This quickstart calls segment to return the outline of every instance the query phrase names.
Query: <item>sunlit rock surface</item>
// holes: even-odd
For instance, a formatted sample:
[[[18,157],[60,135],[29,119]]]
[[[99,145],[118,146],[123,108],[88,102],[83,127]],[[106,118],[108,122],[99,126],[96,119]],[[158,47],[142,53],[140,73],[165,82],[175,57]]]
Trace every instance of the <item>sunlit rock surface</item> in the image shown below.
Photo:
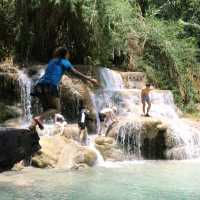
[[[51,137],[45,136],[41,137],[41,141],[40,143],[42,147],[41,151],[36,154],[33,158],[32,161],[32,165],[36,167],[42,168],[51,167],[49,168],[69,169],[77,169],[81,167],[85,167],[92,166],[94,165],[97,159],[97,156],[95,152],[91,149],[85,146],[82,146],[77,142],[71,139],[68,139],[64,136],[56,135]]]
[[[100,136],[95,139],[95,146],[98,151],[99,149],[99,151],[103,157],[105,161],[120,161],[124,160],[124,155],[122,151],[121,151],[117,145],[115,140],[111,137],[104,137]]]

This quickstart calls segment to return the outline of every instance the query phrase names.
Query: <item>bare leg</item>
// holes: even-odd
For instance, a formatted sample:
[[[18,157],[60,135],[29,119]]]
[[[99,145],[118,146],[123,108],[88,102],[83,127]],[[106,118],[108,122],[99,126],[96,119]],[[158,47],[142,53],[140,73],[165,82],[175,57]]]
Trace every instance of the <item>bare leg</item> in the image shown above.
[[[38,124],[41,129],[43,129],[42,121],[46,118],[47,118],[55,114],[60,112],[61,108],[60,107],[60,99],[57,97],[47,96],[47,98],[41,99],[43,106],[43,108],[45,108],[47,104],[50,108],[45,111],[41,113],[37,116],[34,117],[30,126],[28,127],[31,129],[33,128]]]
[[[145,116],[145,109],[146,111],[145,106],[146,106],[145,102],[142,102],[143,108],[143,113]]]
[[[100,127],[98,131],[98,135],[101,135],[103,123],[105,122],[100,122]]]
[[[149,112],[151,107],[151,103],[149,102],[148,101],[147,114],[148,116],[149,114]]]
[[[86,144],[87,137],[87,133],[86,129],[82,129],[81,131],[80,129],[80,140],[81,144]]]

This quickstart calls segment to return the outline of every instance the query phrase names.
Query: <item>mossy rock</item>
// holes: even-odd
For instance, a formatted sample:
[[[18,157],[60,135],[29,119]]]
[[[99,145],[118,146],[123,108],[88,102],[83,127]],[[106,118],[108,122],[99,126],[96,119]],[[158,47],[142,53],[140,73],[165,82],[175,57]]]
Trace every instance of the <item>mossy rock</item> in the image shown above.
[[[21,113],[20,109],[14,106],[5,105],[4,103],[0,103],[0,123],[4,122],[9,119],[14,118],[16,118],[20,116],[21,114]]]

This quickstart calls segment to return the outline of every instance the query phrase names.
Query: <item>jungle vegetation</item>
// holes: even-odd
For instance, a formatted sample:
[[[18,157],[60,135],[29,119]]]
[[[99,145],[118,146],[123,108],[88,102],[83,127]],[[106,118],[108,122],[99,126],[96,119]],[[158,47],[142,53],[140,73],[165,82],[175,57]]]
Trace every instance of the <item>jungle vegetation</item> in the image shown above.
[[[137,70],[146,72],[149,79],[155,86],[164,89],[169,89],[174,92],[176,101],[180,106],[188,111],[193,111],[196,107],[194,105],[200,101],[200,58],[199,54],[200,42],[200,0],[0,0],[0,60],[4,60],[7,57],[14,57],[15,62],[47,62],[54,48],[60,45],[63,45],[71,48],[73,53],[72,62],[76,64],[99,64],[109,66],[114,64],[126,70],[128,63],[128,34],[134,32],[138,37],[142,45],[142,54],[136,59],[137,66]]]

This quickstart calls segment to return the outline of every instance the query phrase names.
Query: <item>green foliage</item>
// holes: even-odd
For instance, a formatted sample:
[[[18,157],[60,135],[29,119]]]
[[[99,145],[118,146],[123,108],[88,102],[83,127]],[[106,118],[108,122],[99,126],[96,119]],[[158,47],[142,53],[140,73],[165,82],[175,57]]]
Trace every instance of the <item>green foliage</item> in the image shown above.
[[[104,1],[97,0],[93,10],[95,14],[91,19],[92,27],[94,31],[93,39],[96,46],[96,51],[94,51],[94,57],[97,57],[101,63],[107,63],[110,57],[112,56],[114,48],[125,51],[127,50],[127,34],[132,31],[133,25],[133,9],[127,0],[123,1],[119,1],[113,0],[108,1],[104,0]]]
[[[17,60],[22,62],[34,60],[39,61],[47,61],[55,47],[62,45],[72,47],[73,51],[72,62],[81,64],[88,60],[95,64],[109,65],[115,51],[122,50],[125,54],[127,51],[127,34],[135,31],[144,45],[143,55],[138,60],[138,64],[139,68],[147,73],[148,77],[154,84],[162,89],[169,89],[173,91],[177,101],[181,106],[188,105],[188,111],[192,105],[199,101],[197,93],[197,88],[192,81],[194,74],[200,81],[200,66],[199,62],[200,58],[199,54],[200,40],[200,0],[93,0],[1,0],[0,7],[0,59],[13,53]]]
[[[0,5],[0,44],[0,61],[5,57],[9,56],[11,48],[12,50],[14,45],[14,39],[13,41],[14,35],[14,31],[15,25],[14,27],[15,21],[15,17],[13,12],[14,6],[14,4],[12,0],[1,0]]]
[[[179,105],[183,104],[187,104],[196,100],[196,92],[194,88],[190,79],[191,73],[199,70],[199,65],[196,58],[197,54],[197,46],[195,38],[181,38],[181,34],[184,32],[183,28],[180,24],[176,22],[162,21],[155,18],[150,18],[146,20],[146,25],[145,29],[146,33],[146,41],[144,55],[139,64],[147,73],[150,79],[159,87],[164,89],[168,89],[173,90],[177,101]]]

